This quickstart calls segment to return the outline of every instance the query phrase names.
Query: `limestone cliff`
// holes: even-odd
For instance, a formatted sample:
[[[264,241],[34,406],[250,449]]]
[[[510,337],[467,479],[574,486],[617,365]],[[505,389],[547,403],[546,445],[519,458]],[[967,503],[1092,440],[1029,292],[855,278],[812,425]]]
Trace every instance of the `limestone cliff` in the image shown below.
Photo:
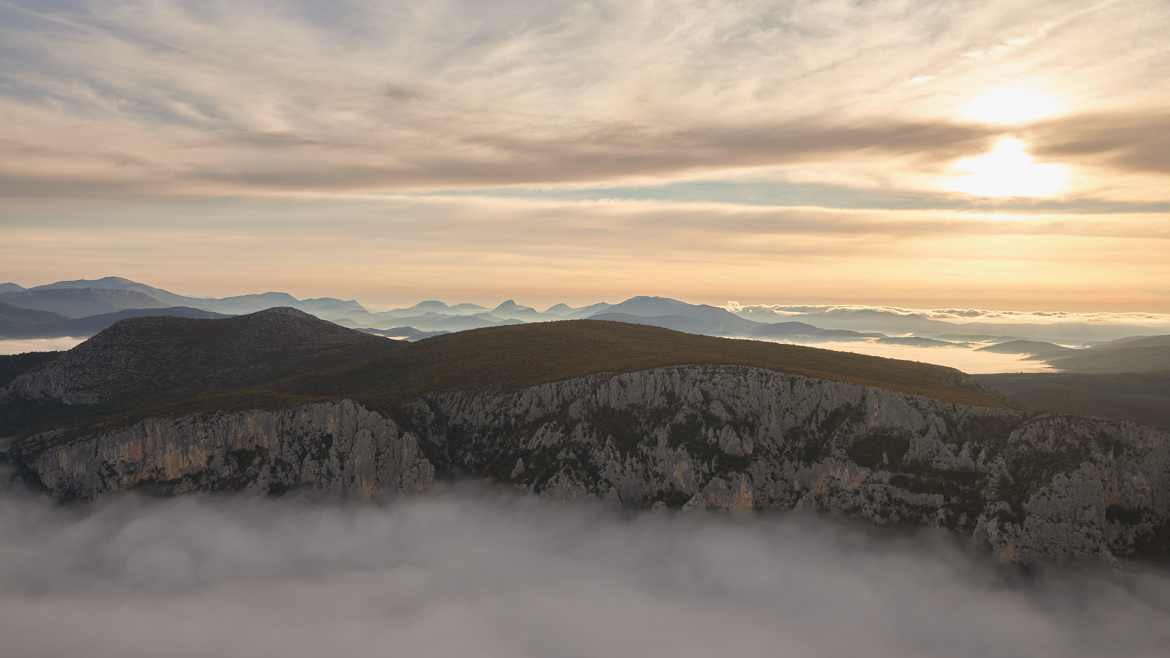
[[[429,394],[379,414],[351,402],[321,403],[284,411],[252,411],[145,420],[124,429],[72,438],[47,434],[20,441],[10,449],[10,459],[56,496],[85,498],[140,487],[160,487],[167,492],[238,489],[278,492],[298,486],[345,495],[409,493],[425,489],[434,478],[488,478],[552,497],[605,499],[631,507],[737,510],[784,510],[803,508],[863,518],[879,524],[947,527],[984,543],[1005,560],[1163,555],[1170,551],[1170,435],[1133,424],[1072,417],[1033,416],[1010,410],[959,405],[902,393],[739,366],[675,366],[614,375],[594,375],[507,392],[464,391]]]
[[[309,405],[285,411],[251,411],[148,419],[122,429],[72,438],[47,433],[26,439],[12,448],[11,459],[35,482],[60,499],[89,499],[116,491],[145,488],[157,493],[174,494],[197,491],[250,490],[274,494],[301,488],[337,495],[373,496],[382,493],[411,493],[426,490],[433,481],[433,468],[411,435],[402,432],[392,420],[348,401]]]

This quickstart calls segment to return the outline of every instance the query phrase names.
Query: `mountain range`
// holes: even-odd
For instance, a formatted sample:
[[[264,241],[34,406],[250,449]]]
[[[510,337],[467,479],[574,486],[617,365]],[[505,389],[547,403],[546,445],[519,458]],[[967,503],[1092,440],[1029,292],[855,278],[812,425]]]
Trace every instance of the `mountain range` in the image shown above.
[[[781,312],[771,307],[719,307],[654,296],[635,296],[616,304],[599,303],[574,308],[562,302],[542,311],[509,299],[491,308],[471,303],[450,304],[433,298],[410,307],[372,312],[356,301],[333,298],[299,299],[285,292],[271,292],[220,298],[192,297],[116,276],[97,279],[64,281],[25,289],[15,284],[0,285],[0,314],[0,338],[19,338],[93,335],[121,319],[149,315],[204,318],[246,314],[277,307],[294,308],[350,328],[413,342],[451,332],[555,320],[591,319],[647,325],[696,334],[807,343],[865,341],[904,346],[977,348],[990,352],[1024,355],[1066,372],[1101,373],[1156,372],[1170,369],[1170,351],[1163,336],[1133,336],[1092,342],[1088,348],[1071,349],[1056,338],[1026,337],[1077,333],[1080,337],[1111,335],[1116,330],[1060,322],[1044,325],[945,322],[918,314],[873,309],[809,308]]]
[[[90,280],[62,281],[25,289],[15,284],[0,284],[0,303],[23,308],[48,311],[70,318],[78,318],[130,309],[185,307],[229,315],[244,314],[281,306],[295,308],[329,319],[344,317],[347,313],[362,313],[365,309],[357,301],[331,298],[298,299],[284,292],[271,292],[220,298],[205,298],[182,295],[120,277],[111,276]]]

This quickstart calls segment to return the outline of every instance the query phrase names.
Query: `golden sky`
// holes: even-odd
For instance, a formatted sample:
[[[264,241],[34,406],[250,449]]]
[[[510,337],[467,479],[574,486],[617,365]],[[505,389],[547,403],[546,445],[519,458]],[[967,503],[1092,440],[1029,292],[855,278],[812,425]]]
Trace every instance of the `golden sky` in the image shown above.
[[[358,298],[377,306],[431,297],[488,302],[511,296],[535,304],[659,294],[715,303],[851,303],[1036,309],[1170,312],[1170,4],[1163,0],[950,2],[537,0],[334,3],[0,1],[0,279],[27,284],[116,273],[189,293],[226,294],[267,289]]]

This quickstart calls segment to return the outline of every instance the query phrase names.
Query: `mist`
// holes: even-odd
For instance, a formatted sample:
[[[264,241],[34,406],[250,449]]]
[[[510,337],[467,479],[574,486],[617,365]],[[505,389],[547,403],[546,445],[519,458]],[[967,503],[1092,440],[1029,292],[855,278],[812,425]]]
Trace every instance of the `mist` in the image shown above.
[[[79,337],[61,337],[58,338],[0,339],[0,355],[7,355],[31,352],[62,351],[71,349],[87,339]]]
[[[927,347],[882,343],[870,340],[805,342],[792,340],[771,340],[770,342],[807,345],[818,348],[850,352],[874,356],[927,363],[955,368],[970,374],[1025,373],[1053,372],[1054,370],[1047,362],[1029,358],[1025,355],[999,353],[979,350],[984,344]]]
[[[890,537],[818,517],[736,517],[664,513],[624,514],[599,506],[577,506],[475,490],[461,490],[384,506],[311,504],[299,501],[199,497],[159,500],[124,497],[88,508],[62,509],[40,499],[13,495],[0,499],[0,643],[9,658],[56,656],[268,656],[295,657],[393,655],[452,656],[844,656],[1162,656],[1170,641],[1170,580],[1163,572],[1122,570],[1060,571],[1025,577],[993,565],[938,533]]]

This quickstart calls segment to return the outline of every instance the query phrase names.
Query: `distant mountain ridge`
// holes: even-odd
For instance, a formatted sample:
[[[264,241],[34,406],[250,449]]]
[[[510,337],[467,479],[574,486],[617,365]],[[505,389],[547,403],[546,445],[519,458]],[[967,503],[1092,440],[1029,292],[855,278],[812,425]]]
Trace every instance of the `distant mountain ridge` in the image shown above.
[[[987,322],[962,322],[965,313],[954,310],[956,321],[941,321],[924,313],[884,308],[721,306],[695,304],[662,296],[635,296],[614,304],[603,302],[577,307],[561,302],[541,311],[510,298],[491,307],[467,302],[451,304],[439,299],[426,299],[412,306],[381,311],[370,311],[356,301],[328,297],[300,299],[286,292],[268,292],[217,298],[191,297],[122,277],[61,281],[25,289],[13,282],[0,289],[0,337],[59,336],[68,328],[85,336],[100,330],[114,313],[155,309],[155,315],[180,315],[179,309],[193,309],[224,315],[244,315],[275,307],[294,308],[347,327],[380,333],[392,330],[399,337],[418,340],[445,333],[552,320],[596,319],[647,325],[704,335],[813,343],[831,341],[870,341],[908,347],[978,347],[977,343],[987,343],[986,352],[1022,355],[1049,362],[1054,368],[1074,372],[1156,371],[1170,368],[1170,348],[1129,335],[1105,348],[1102,336],[1115,336],[1119,329],[1056,321],[1051,324],[999,324]],[[54,313],[72,320],[94,317],[89,323],[66,324],[60,320],[23,314],[19,319],[13,308]],[[1055,343],[1093,345],[1090,349],[1072,350]],[[1072,335],[1069,341],[1060,341],[1059,335]]]
[[[228,316],[199,309],[179,307],[128,309],[78,318],[68,318],[51,312],[17,307],[0,302],[0,338],[33,338],[84,337],[93,335],[124,319],[157,316],[205,319],[224,318]]]
[[[62,281],[20,290],[0,291],[0,302],[24,308],[50,311],[67,317],[78,318],[124,310],[150,308],[187,307],[228,315],[241,315],[277,307],[291,307],[328,319],[337,319],[352,313],[365,312],[364,308],[356,301],[331,298],[299,299],[287,293],[273,292],[250,294],[221,298],[203,298],[177,294],[167,290],[116,276],[97,278]]]
[[[94,288],[47,288],[45,289],[32,289],[21,292],[0,294],[0,302],[25,309],[51,312],[69,318],[79,318],[129,309],[154,308],[173,306],[137,290]]]

